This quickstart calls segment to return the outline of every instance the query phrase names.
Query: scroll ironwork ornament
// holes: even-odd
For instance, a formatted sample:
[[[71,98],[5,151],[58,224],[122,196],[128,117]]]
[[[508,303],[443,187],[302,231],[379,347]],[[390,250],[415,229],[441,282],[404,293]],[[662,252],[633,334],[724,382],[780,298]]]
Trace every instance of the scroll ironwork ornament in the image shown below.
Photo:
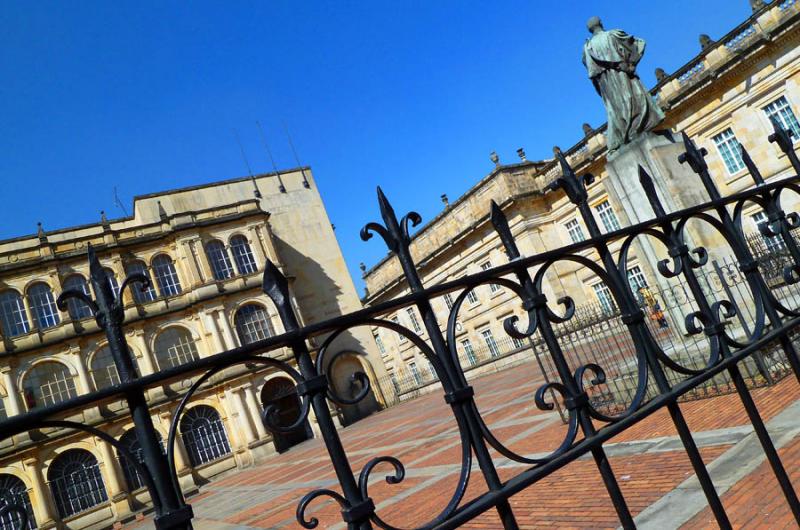
[[[184,503],[176,478],[170,471],[169,463],[162,451],[143,389],[133,388],[124,393],[134,424],[134,429],[141,451],[144,466],[153,478],[150,493],[156,507],[155,525],[158,530],[188,530],[192,528],[191,520],[193,516],[191,506]],[[66,301],[75,297],[88,305],[101,329],[105,332],[111,354],[121,383],[130,383],[138,377],[133,358],[125,340],[122,325],[124,321],[124,308],[123,293],[127,287],[137,283],[145,290],[149,284],[149,279],[140,273],[127,276],[116,294],[112,288],[107,272],[102,266],[92,245],[88,245],[87,252],[90,282],[96,298],[92,301],[83,291],[69,290],[61,293],[57,300],[58,309],[66,310]]]

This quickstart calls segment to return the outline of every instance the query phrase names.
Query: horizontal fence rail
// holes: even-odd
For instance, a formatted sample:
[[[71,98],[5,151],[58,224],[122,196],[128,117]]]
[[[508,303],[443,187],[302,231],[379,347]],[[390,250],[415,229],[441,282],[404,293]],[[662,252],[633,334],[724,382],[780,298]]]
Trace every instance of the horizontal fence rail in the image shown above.
[[[800,319],[795,287],[800,279],[800,250],[792,232],[800,226],[800,215],[785,212],[780,201],[788,194],[800,195],[800,177],[794,176],[766,183],[743,147],[742,156],[756,187],[724,197],[716,189],[704,159],[706,153],[683,135],[684,154],[678,159],[694,172],[710,200],[699,206],[667,213],[648,174],[640,167],[640,180],[655,215],[652,220],[602,234],[586,201],[591,175],[577,176],[558,150],[561,173],[549,189],[563,191],[576,208],[591,236],[589,240],[532,256],[522,257],[501,208],[492,202],[490,220],[510,260],[506,264],[440,285],[425,287],[409,250],[412,228],[422,221],[414,211],[399,219],[381,189],[377,190],[382,223],[368,223],[360,234],[365,241],[377,234],[399,260],[410,294],[323,322],[300,326],[291,301],[290,285],[278,266],[267,262],[262,287],[277,309],[286,333],[143,377],[137,374],[124,334],[124,310],[120,294],[127,288],[145,289],[150,281],[143,275],[131,274],[115,294],[92,247],[87,251],[95,299],[81,291],[64,291],[57,302],[62,309],[70,298],[87,304],[107,337],[120,380],[118,385],[9,418],[0,424],[2,439],[30,430],[54,428],[82,431],[111,443],[149,492],[158,529],[190,529],[193,513],[178,485],[175,457],[178,428],[195,394],[224,369],[239,365],[282,371],[291,378],[300,401],[300,413],[288,422],[274,405],[263,410],[263,422],[272,433],[288,433],[302,425],[313,410],[340,488],[311,490],[297,505],[297,522],[307,529],[343,522],[349,529],[396,528],[382,517],[369,492],[379,473],[390,486],[404,481],[406,466],[392,455],[376,455],[355,473],[332,416],[331,407],[357,404],[377,382],[360,371],[352,375],[352,393],[344,397],[331,382],[332,367],[347,354],[336,347],[338,337],[355,327],[384,328],[402,335],[429,360],[434,372],[427,380],[441,393],[458,429],[461,460],[458,480],[441,510],[432,514],[419,528],[454,528],[492,510],[506,529],[518,528],[510,497],[584,455],[591,456],[623,528],[635,528],[634,519],[603,446],[609,439],[660,410],[667,410],[717,523],[723,529],[732,527],[681,410],[680,401],[697,393],[733,392],[739,397],[795,520],[800,524],[800,503],[749,390],[792,373],[800,381],[800,362],[794,340]],[[505,318],[503,326],[515,350],[530,349],[545,380],[532,399],[540,410],[561,409],[564,434],[548,456],[517,454],[496,437],[484,419],[466,375],[471,365],[486,361],[486,353],[474,359],[457,349],[459,314],[470,290],[493,283],[515,294],[525,316]],[[580,309],[569,295],[548,299],[545,275],[561,262],[587,268],[609,287],[610,306]],[[122,399],[134,420],[138,459],[125,445],[95,427],[65,420],[72,411]],[[181,380],[193,381],[177,402],[164,449],[153,424],[145,390]],[[640,262],[651,259],[663,282],[638,291],[627,278],[628,264],[635,251]],[[755,203],[768,216],[759,236],[772,239],[767,253],[742,227],[743,209]],[[725,243],[728,259],[713,260],[706,248],[692,243],[697,222]],[[387,318],[386,314],[410,306],[420,313],[426,338]],[[321,496],[334,500],[341,508],[341,521],[321,521],[310,515],[310,508]],[[22,502],[0,508],[0,519],[15,521],[19,529],[29,527],[29,508]],[[777,125],[770,139],[786,154],[798,176],[800,168],[789,134]],[[456,295],[443,331],[430,302],[448,292]],[[525,469],[508,479],[500,479],[493,454],[523,464]],[[652,239],[663,251],[663,260],[634,250],[640,237]],[[488,491],[466,501],[467,488],[478,472]],[[90,481],[85,496],[104,495],[101,485]],[[291,361],[268,356],[284,348],[293,352]]]

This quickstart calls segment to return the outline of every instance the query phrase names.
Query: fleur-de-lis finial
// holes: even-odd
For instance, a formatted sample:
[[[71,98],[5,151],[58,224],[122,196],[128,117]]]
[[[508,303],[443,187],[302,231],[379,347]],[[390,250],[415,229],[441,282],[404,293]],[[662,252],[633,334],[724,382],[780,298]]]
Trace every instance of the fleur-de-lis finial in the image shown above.
[[[262,290],[274,303],[286,332],[293,331],[299,328],[299,323],[292,307],[288,286],[288,281],[284,275],[272,261],[268,259],[266,262],[262,283]]]
[[[770,143],[776,143],[780,149],[789,159],[796,173],[800,175],[800,162],[794,150],[794,143],[792,137],[794,135],[793,131],[784,128],[776,117],[772,116],[770,119],[772,123],[774,132],[767,138]]]
[[[377,188],[378,201],[384,225],[373,222],[367,223],[362,229],[360,233],[361,239],[365,241],[371,239],[372,233],[376,233],[382,237],[390,251],[397,253],[408,246],[411,240],[410,229],[417,226],[421,223],[421,216],[416,212],[412,211],[407,214],[398,222],[396,215],[393,208],[380,187]]]
[[[134,273],[127,276],[116,294],[112,288],[107,272],[102,266],[92,245],[88,243],[87,250],[87,259],[89,263],[89,276],[96,299],[93,300],[81,290],[71,289],[63,291],[56,300],[58,308],[63,311],[67,311],[67,299],[79,299],[89,307],[99,326],[103,329],[110,323],[122,324],[124,317],[123,293],[128,286],[137,283],[143,292],[151,285],[149,277],[141,273]]]
[[[693,172],[699,176],[710,198],[714,200],[721,198],[719,191],[708,171],[708,166],[705,160],[705,156],[709,153],[705,148],[697,148],[696,144],[687,136],[685,132],[681,132],[682,136],[685,152],[679,155],[678,160],[681,164],[685,163],[689,165]]]
[[[590,174],[586,174],[581,178],[578,177],[564,156],[560,149],[554,148],[554,153],[560,165],[563,174],[548,185],[548,189],[552,190],[563,189],[572,203],[578,205],[585,203],[588,197],[586,187],[594,181],[594,176]]]

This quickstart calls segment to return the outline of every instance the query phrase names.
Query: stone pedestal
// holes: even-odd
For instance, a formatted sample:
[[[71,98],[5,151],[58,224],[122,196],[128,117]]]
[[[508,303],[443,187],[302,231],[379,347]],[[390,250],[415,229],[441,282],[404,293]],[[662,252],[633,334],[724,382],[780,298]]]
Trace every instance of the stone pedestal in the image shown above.
[[[678,156],[684,152],[683,144],[666,135],[651,132],[643,135],[635,141],[625,145],[607,157],[607,176],[605,182],[609,194],[620,208],[620,216],[630,225],[652,220],[656,217],[639,179],[639,165],[643,167],[651,177],[664,210],[670,213],[705,202],[708,198],[698,178],[689,167],[678,162]],[[656,269],[657,262],[668,257],[665,247],[650,237],[638,237],[629,254],[637,256],[642,267],[657,290],[663,292],[669,290],[670,284]],[[666,307],[668,321],[673,330],[684,333],[683,317],[678,308]],[[694,248],[692,241],[687,238],[687,246]],[[662,296],[657,296],[663,307],[665,301]]]
[[[643,167],[652,178],[661,201],[668,213],[699,204],[708,200],[698,178],[689,167],[678,162],[678,157],[685,151],[681,142],[674,141],[666,135],[651,132],[643,135],[635,141],[625,145],[608,156],[606,166],[608,173],[606,187],[622,208],[632,225],[655,218],[654,213],[639,181],[639,164]]]

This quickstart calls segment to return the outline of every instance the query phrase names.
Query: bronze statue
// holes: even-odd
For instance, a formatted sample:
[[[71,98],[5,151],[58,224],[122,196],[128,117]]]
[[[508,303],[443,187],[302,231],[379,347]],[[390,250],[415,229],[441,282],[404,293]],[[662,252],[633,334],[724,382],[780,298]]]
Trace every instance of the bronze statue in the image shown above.
[[[643,55],[645,47],[645,41],[617,29],[605,31],[599,17],[592,17],[588,22],[587,26],[592,35],[585,43],[583,49],[583,62],[596,90],[603,100],[608,115],[607,144],[609,152],[613,152],[621,146],[630,142],[642,133],[652,130],[664,119],[664,115],[636,74],[636,67]]]

